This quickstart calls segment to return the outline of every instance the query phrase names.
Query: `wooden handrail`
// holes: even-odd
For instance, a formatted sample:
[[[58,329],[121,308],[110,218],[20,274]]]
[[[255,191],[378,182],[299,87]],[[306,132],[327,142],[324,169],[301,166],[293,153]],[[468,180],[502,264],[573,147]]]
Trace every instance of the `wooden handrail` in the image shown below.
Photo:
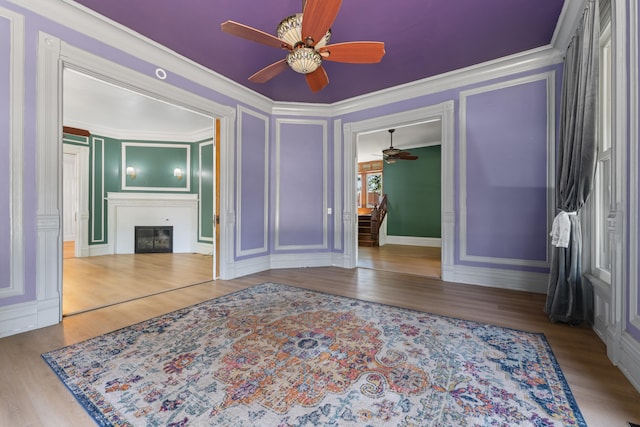
[[[387,196],[388,195],[384,194],[382,199],[378,205],[374,206],[371,212],[371,235],[373,240],[377,242],[378,241],[379,231],[387,212]]]

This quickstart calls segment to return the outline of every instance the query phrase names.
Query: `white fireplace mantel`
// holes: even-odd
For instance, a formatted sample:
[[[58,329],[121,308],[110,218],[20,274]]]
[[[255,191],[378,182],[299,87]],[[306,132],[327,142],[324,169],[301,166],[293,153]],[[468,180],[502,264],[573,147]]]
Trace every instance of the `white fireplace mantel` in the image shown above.
[[[188,253],[193,252],[197,241],[198,199],[196,194],[140,193],[124,193],[108,192],[107,196],[108,228],[108,243],[112,254],[133,254],[135,241],[134,232],[134,226],[173,226],[173,251],[177,253]]]

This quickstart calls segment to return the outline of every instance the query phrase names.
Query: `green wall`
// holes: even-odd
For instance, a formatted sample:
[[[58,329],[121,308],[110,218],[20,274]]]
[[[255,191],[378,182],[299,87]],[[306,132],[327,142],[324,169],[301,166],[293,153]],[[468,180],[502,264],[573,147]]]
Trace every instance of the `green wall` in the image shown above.
[[[201,145],[199,155],[196,150],[196,156],[201,157],[200,162],[202,169],[200,172],[202,187],[200,193],[200,211],[202,214],[199,218],[199,227],[198,242],[213,242],[213,226],[212,219],[215,209],[213,195],[215,190],[214,185],[214,145],[210,143]],[[194,181],[197,185],[198,179],[198,173],[194,171]]]
[[[127,178],[126,185],[138,188],[127,192],[148,192],[171,193],[175,192],[199,194],[202,216],[208,218],[212,218],[213,195],[212,186],[209,182],[212,175],[212,149],[202,150],[204,173],[209,179],[204,179],[202,184],[207,186],[200,195],[199,186],[200,143],[207,141],[187,142],[144,141],[138,140],[123,140],[97,135],[92,135],[88,138],[90,151],[89,158],[89,238],[88,245],[106,244],[108,233],[107,203],[105,199],[108,192],[123,192],[122,183],[122,154],[123,142],[139,144],[126,148],[128,162],[136,167],[136,179]],[[212,226],[199,218],[199,226],[205,228],[199,230],[198,236],[206,238],[212,237]],[[185,148],[171,147],[171,144],[190,147],[191,174],[187,174],[186,165]],[[64,143],[76,144],[81,142],[76,136],[64,133],[63,138]],[[180,181],[172,175],[174,167],[180,167],[183,171],[183,177]],[[188,179],[190,184],[189,192],[184,191]]]
[[[413,155],[418,155],[418,159],[413,161],[405,160],[400,160],[394,164],[385,164],[383,168],[383,191],[388,197],[387,235],[437,238],[441,238],[441,145],[426,147],[407,150]]]

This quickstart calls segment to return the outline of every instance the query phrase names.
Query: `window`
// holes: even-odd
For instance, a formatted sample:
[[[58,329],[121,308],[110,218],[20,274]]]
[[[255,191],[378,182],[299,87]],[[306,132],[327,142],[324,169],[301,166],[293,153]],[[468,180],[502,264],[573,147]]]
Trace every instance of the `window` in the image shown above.
[[[611,207],[612,185],[612,78],[611,31],[610,19],[606,26],[603,26],[600,42],[600,69],[598,126],[598,147],[596,173],[592,197],[592,226],[591,269],[593,274],[607,283],[611,283],[611,247],[608,229],[607,221]]]
[[[377,161],[363,162],[358,164],[359,172],[357,178],[357,192],[358,208],[365,208],[370,209],[379,204],[382,198],[382,180],[382,169],[383,165],[381,160]]]

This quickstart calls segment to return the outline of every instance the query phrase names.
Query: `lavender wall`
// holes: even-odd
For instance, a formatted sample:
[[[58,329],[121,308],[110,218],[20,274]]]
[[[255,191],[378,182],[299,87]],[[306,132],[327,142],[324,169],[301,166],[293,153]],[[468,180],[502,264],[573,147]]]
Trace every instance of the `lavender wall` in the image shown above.
[[[317,247],[326,245],[326,231],[323,226],[326,220],[324,209],[325,188],[326,128],[318,124],[281,122],[279,126],[276,155],[277,193],[275,227],[276,249],[292,249],[298,247]]]
[[[11,139],[10,130],[10,102],[0,102],[0,288],[10,287],[11,239],[10,204],[10,143]],[[11,39],[9,21],[0,17],[0,59],[0,94],[0,100],[10,100],[10,61],[4,60],[9,57],[11,50]]]
[[[461,130],[466,135],[466,182],[466,243],[467,255],[494,258],[547,261],[547,162],[548,127],[547,122],[547,85],[545,79],[494,90],[479,92],[465,97],[466,109],[462,112],[466,119],[466,128]]]
[[[239,213],[240,240],[236,242],[241,252],[262,249],[267,250],[264,244],[264,237],[269,232],[265,228],[265,219],[268,214],[266,208],[265,179],[267,172],[265,158],[269,140],[265,140],[267,122],[251,114],[241,113],[242,156],[240,160],[241,168],[241,184],[239,195],[241,203],[241,209]]]

